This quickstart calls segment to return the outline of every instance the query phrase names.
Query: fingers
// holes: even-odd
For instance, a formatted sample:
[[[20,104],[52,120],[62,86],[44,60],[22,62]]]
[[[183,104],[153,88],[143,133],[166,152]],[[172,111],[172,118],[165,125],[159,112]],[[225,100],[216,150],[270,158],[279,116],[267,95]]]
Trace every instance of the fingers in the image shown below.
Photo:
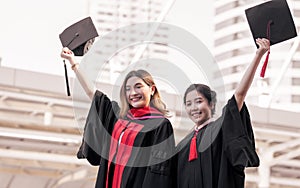
[[[72,54],[72,52],[69,48],[65,47],[62,49],[62,53],[68,54]]]
[[[63,49],[61,50],[66,51],[70,49],[67,47],[63,47]]]
[[[60,54],[62,58],[64,58],[69,59],[72,55],[73,57],[73,53],[69,48],[65,47],[64,47],[61,52],[61,54]]]
[[[270,47],[270,43],[268,39],[262,38],[257,38],[256,41],[257,45],[258,43],[259,48],[268,49],[268,51]]]
[[[257,54],[260,54],[261,56],[266,53],[266,52],[270,50],[270,43],[268,39],[262,38],[258,38],[257,37],[256,42],[259,47],[257,50]]]

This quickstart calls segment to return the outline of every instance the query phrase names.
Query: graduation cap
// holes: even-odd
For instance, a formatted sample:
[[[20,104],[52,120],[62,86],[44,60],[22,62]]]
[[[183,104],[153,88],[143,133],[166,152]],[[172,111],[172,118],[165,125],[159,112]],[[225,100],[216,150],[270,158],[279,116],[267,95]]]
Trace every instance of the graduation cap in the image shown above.
[[[270,46],[287,40],[293,38],[297,36],[295,25],[288,5],[286,0],[273,0],[255,6],[247,9],[245,11],[247,19],[254,41],[258,38],[266,38],[270,40]],[[266,59],[261,71],[261,77],[264,77],[265,72],[269,57],[270,51],[269,51],[266,57]]]
[[[75,56],[83,56],[87,51],[94,40],[98,35],[97,31],[92,21],[91,17],[87,17],[73,24],[65,29],[59,36],[61,42],[63,47],[67,47],[71,50],[72,50]],[[69,86],[67,72],[65,61],[64,62],[65,74],[67,89],[67,93],[69,97],[70,95]]]

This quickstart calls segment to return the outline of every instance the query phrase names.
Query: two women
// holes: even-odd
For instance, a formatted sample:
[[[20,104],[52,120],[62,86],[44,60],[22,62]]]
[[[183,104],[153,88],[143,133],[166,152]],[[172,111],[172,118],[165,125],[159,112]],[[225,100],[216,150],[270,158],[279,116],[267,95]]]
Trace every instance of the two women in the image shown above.
[[[259,159],[255,150],[255,142],[249,114],[244,100],[253,80],[255,72],[262,57],[269,49],[270,45],[268,39],[257,39],[258,49],[252,62],[246,72],[232,97],[223,109],[222,116],[213,122],[212,117],[215,110],[216,98],[216,93],[207,86],[200,84],[193,84],[185,91],[184,102],[187,113],[195,125],[194,130],[183,140],[177,146],[177,164],[173,165],[171,159],[174,149],[173,129],[170,122],[165,117],[167,111],[164,104],[161,100],[157,89],[150,74],[143,70],[133,71],[126,76],[120,91],[121,107],[116,103],[112,101],[100,91],[95,92],[87,120],[82,144],[77,156],[81,158],[87,158],[92,165],[100,165],[97,180],[96,187],[116,188],[123,187],[165,187],[192,188],[196,187],[213,188],[236,188],[244,187],[244,167],[259,166]],[[78,67],[74,62],[72,52],[64,48],[61,56],[69,60],[76,73]],[[174,167],[177,167],[177,181],[174,181],[172,172]],[[90,97],[93,92],[89,89],[85,88],[83,82],[81,83]],[[80,81],[81,75],[77,72]],[[140,150],[135,148],[144,148]]]

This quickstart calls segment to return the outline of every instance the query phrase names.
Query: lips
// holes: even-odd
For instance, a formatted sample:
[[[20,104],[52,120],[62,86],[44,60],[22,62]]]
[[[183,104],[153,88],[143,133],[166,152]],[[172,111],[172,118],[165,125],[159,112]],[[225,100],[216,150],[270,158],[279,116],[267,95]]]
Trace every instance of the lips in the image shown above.
[[[202,112],[200,111],[201,112],[197,112],[191,113],[191,116],[195,118],[199,118],[201,116]]]
[[[142,96],[132,96],[134,97],[130,97],[130,101],[132,102],[136,102],[142,99]]]

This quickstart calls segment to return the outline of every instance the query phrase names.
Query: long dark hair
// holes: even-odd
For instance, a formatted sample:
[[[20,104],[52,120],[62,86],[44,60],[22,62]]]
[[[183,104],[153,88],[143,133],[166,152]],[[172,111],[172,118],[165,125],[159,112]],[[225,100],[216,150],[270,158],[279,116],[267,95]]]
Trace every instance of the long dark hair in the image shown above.
[[[194,90],[201,94],[208,100],[208,104],[212,106],[211,113],[213,115],[215,114],[217,98],[216,100],[216,92],[210,89],[210,87],[204,84],[191,84],[186,90],[184,94],[183,101],[185,106],[186,104],[186,97],[188,93]]]
[[[169,111],[166,109],[166,105],[165,104],[162,100],[159,92],[151,75],[151,74],[144,70],[140,69],[138,70],[134,70],[129,72],[126,76],[122,84],[120,92],[121,109],[120,110],[120,117],[123,118],[125,117],[130,107],[126,98],[126,84],[129,78],[134,77],[134,76],[142,79],[149,87],[155,86],[154,93],[151,97],[150,104],[150,106],[154,107],[161,112],[166,116],[168,116]]]

